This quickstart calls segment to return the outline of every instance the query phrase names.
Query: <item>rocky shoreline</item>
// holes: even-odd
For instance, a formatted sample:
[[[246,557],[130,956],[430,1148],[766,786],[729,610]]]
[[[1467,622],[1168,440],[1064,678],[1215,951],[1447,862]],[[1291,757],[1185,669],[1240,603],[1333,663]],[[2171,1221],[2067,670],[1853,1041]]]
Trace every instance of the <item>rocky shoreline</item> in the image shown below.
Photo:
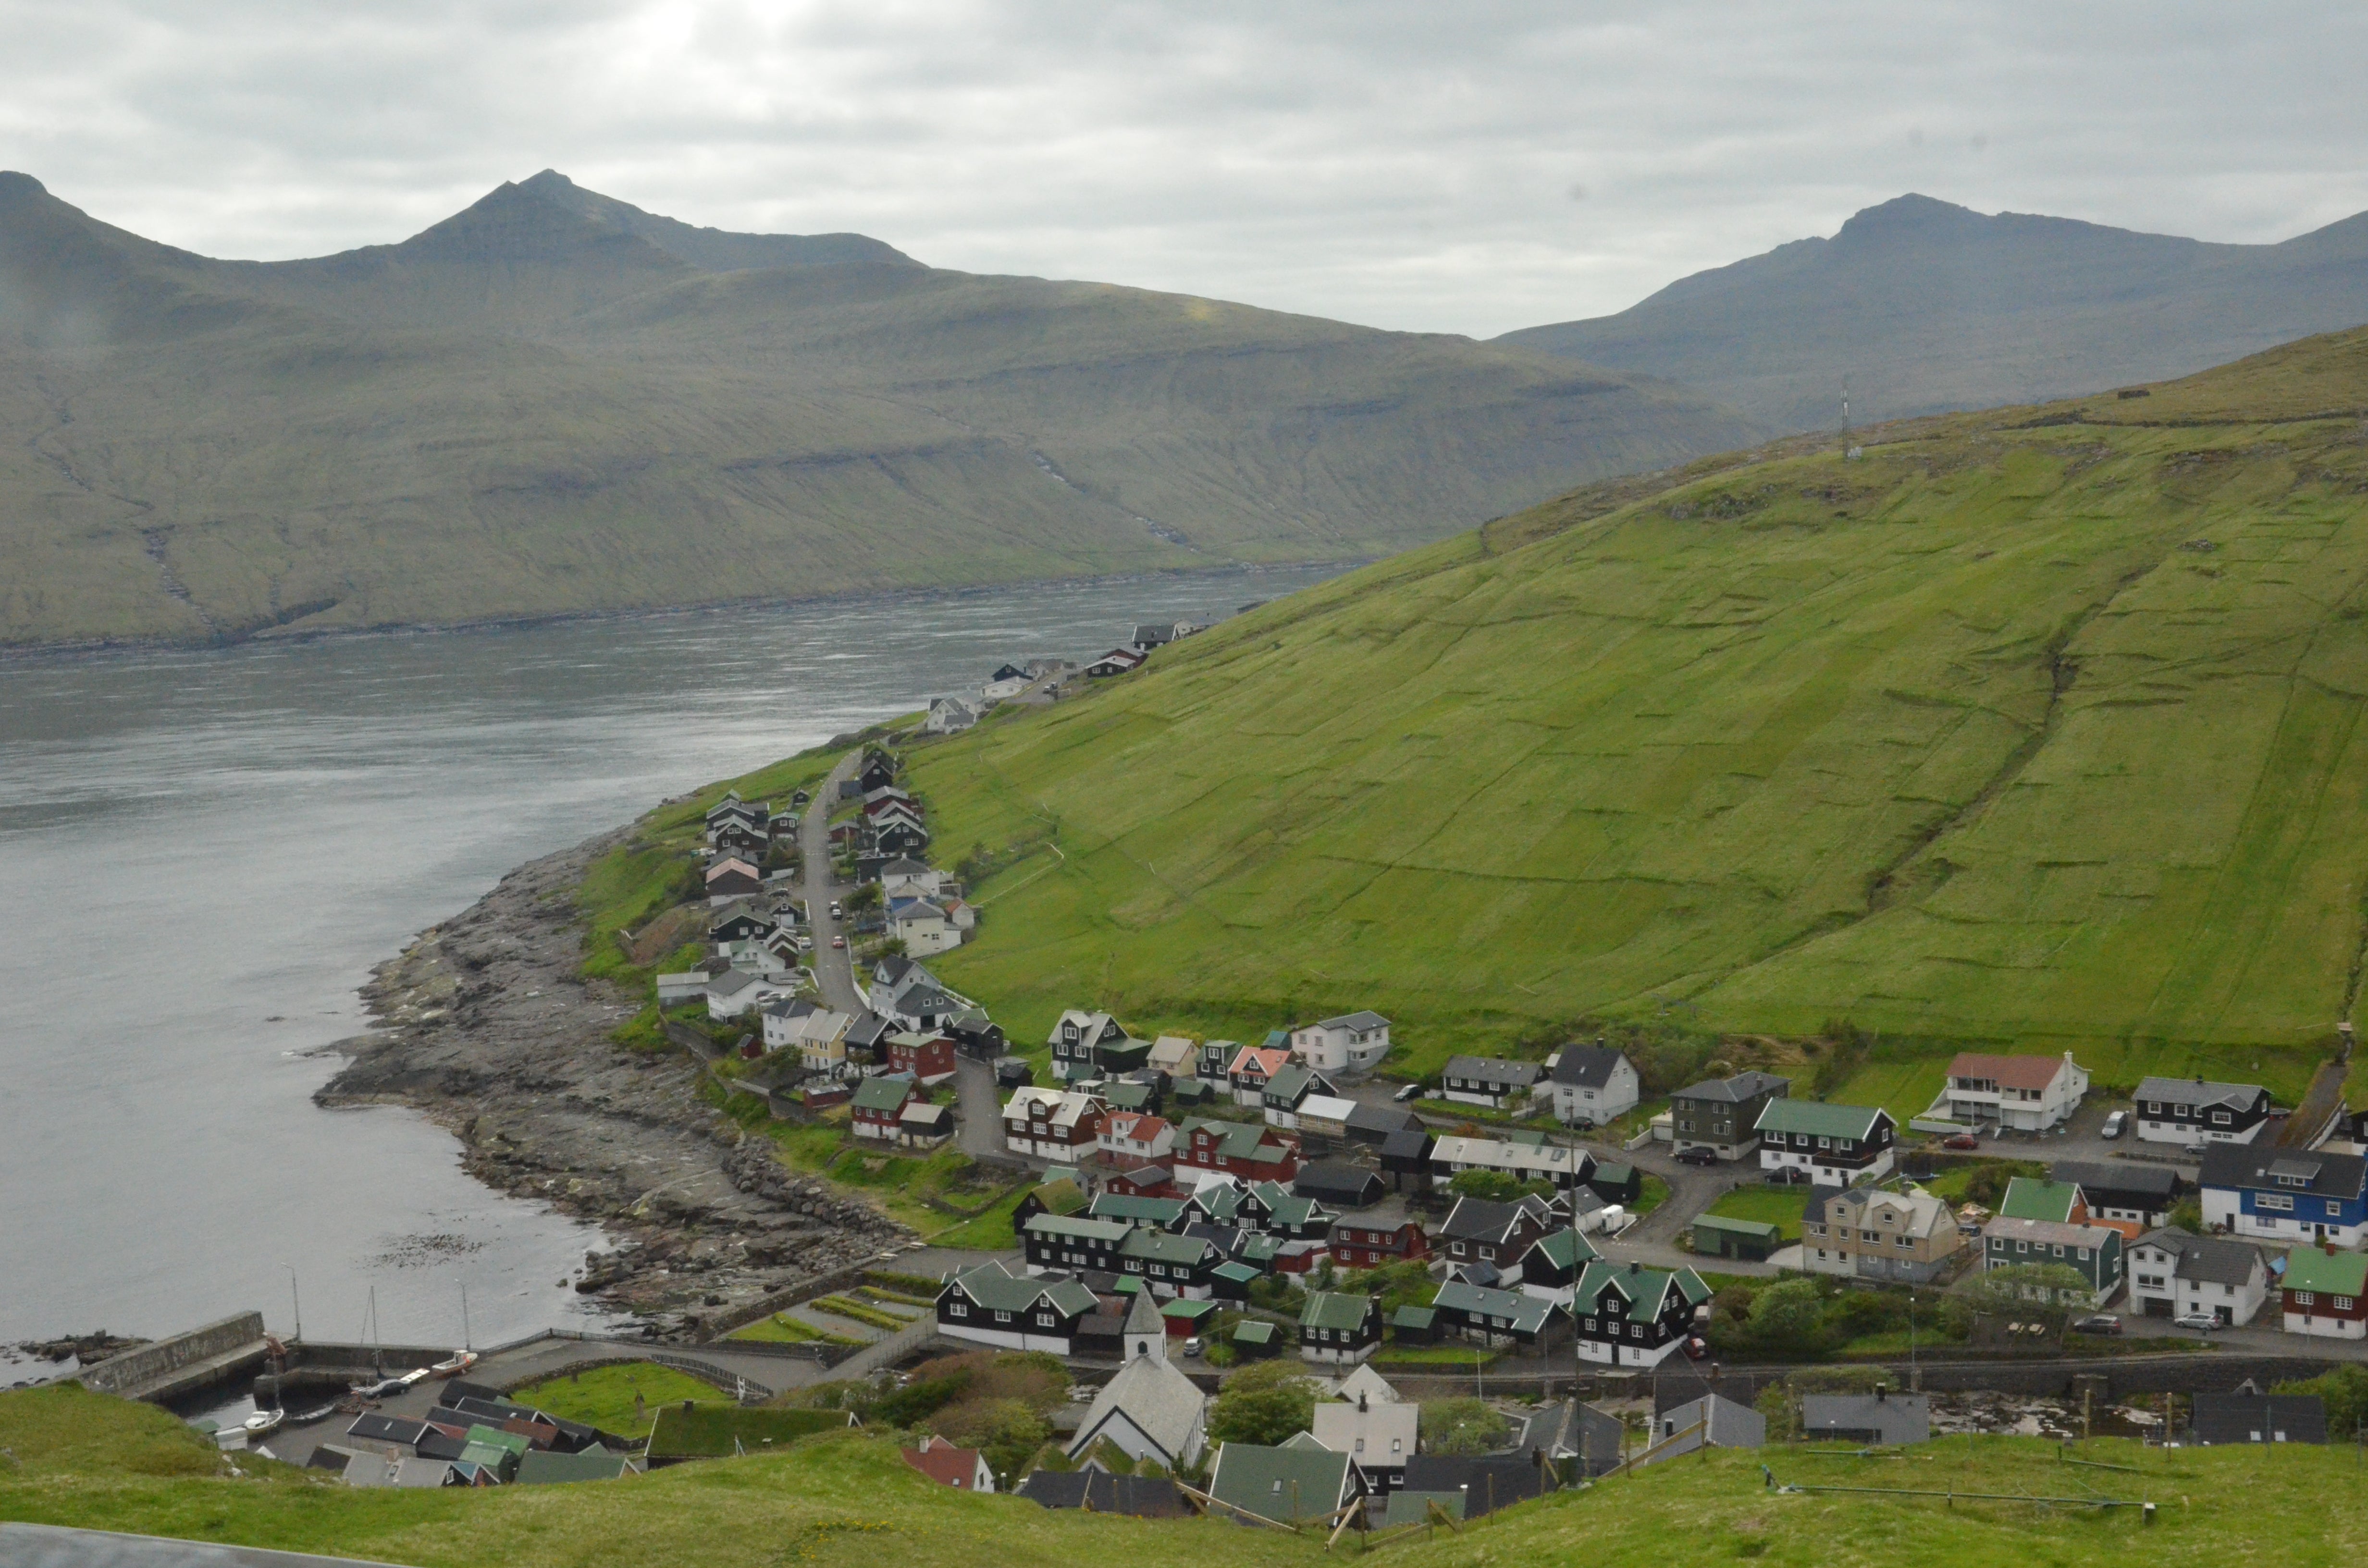
[[[360,994],[379,1027],[325,1048],[350,1060],[313,1097],[325,1108],[398,1103],[421,1111],[461,1140],[465,1170],[490,1187],[602,1224],[615,1250],[589,1255],[574,1285],[669,1335],[696,1335],[712,1320],[810,1278],[829,1275],[910,1240],[907,1231],[878,1211],[780,1165],[768,1142],[746,1132],[699,1096],[700,1064],[678,1053],[637,1053],[609,1037],[643,1005],[641,997],[580,976],[583,935],[574,894],[588,863],[626,837],[621,828],[518,868],[467,911],[419,935],[399,957],[379,967]]]

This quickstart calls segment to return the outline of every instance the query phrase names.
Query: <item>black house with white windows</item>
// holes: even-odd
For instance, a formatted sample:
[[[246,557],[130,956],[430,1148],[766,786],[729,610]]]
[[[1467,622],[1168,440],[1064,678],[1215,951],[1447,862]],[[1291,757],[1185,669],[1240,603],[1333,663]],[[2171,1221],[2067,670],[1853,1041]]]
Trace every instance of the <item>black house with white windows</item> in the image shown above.
[[[2134,1096],[2134,1119],[2139,1140],[2189,1146],[2201,1143],[2253,1142],[2267,1123],[2271,1100],[2266,1090],[2258,1085],[2222,1083],[2204,1080],[2150,1076],[2142,1080]]]

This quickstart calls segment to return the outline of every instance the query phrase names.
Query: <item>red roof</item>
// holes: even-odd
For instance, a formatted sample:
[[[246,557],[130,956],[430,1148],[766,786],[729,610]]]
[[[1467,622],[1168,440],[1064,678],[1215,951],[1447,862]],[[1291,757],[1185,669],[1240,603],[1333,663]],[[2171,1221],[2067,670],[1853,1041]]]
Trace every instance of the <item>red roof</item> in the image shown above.
[[[1229,1074],[1237,1074],[1246,1071],[1258,1073],[1269,1078],[1291,1062],[1288,1050],[1268,1050],[1253,1047],[1244,1047],[1228,1068]]]
[[[1110,1137],[1155,1142],[1169,1127],[1165,1119],[1156,1116],[1141,1113],[1122,1113],[1110,1118],[1105,1130]]]
[[[2021,1055],[1995,1055],[1967,1052],[1954,1056],[1947,1070],[1949,1078],[1969,1077],[1994,1081],[2003,1087],[2038,1090],[2046,1088],[2063,1066],[2062,1058]]]
[[[939,1483],[963,1489],[973,1489],[980,1464],[980,1450],[955,1447],[939,1438],[928,1437],[920,1449],[906,1449],[901,1451],[906,1462]]]

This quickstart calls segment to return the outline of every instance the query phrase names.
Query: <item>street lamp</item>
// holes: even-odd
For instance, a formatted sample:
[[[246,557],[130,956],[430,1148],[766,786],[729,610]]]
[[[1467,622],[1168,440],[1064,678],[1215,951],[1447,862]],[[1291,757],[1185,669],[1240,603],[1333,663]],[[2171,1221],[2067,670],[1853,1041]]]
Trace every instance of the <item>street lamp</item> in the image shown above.
[[[297,1276],[293,1267],[283,1262],[281,1266],[290,1274],[291,1291],[291,1307],[294,1318],[294,1338],[301,1341],[302,1337],[301,1316],[301,1301],[298,1291]]]

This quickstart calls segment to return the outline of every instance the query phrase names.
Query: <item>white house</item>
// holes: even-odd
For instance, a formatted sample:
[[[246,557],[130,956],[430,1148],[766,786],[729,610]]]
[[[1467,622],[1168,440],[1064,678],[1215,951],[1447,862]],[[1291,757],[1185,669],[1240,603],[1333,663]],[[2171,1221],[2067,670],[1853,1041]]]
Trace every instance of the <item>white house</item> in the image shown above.
[[[989,681],[981,687],[979,695],[985,707],[1017,697],[1032,683],[1024,674]]]
[[[1585,1149],[1555,1145],[1518,1143],[1501,1140],[1443,1134],[1435,1141],[1429,1158],[1435,1187],[1447,1187],[1460,1173],[1474,1170],[1499,1172],[1525,1184],[1533,1180],[1545,1180],[1560,1190],[1582,1184],[1594,1171],[1595,1160]]]
[[[1566,1045],[1550,1063],[1548,1082],[1556,1118],[1565,1125],[1586,1127],[1601,1126],[1634,1109],[1640,1100],[1640,1076],[1623,1053],[1599,1044],[1594,1046]]]
[[[1166,1074],[1172,1078],[1195,1075],[1200,1048],[1187,1037],[1162,1035],[1156,1038],[1147,1057],[1146,1065],[1152,1070]]]
[[[2268,1299],[2270,1276],[2260,1249],[2253,1244],[2224,1238],[2201,1237],[2183,1231],[2164,1228],[2146,1235],[2131,1247],[2127,1267],[2131,1307],[2146,1315],[2171,1316],[2195,1312],[2211,1313],[2225,1325],[2242,1326],[2250,1323]]]
[[[926,898],[935,898],[951,880],[947,873],[916,859],[901,857],[885,862],[879,874],[883,896],[890,898],[906,894]]]
[[[1978,1126],[1998,1125],[2011,1131],[2044,1131],[2060,1125],[2078,1109],[2089,1086],[2089,1075],[2066,1051],[2061,1058],[1961,1052],[1950,1063],[1942,1094],[1927,1115],[1944,1115],[1947,1120]]]
[[[1311,1434],[1323,1448],[1348,1455],[1373,1490],[1393,1490],[1403,1480],[1408,1460],[1417,1451],[1420,1405],[1374,1398],[1360,1391],[1349,1401],[1320,1401],[1315,1405]]]
[[[975,725],[980,716],[980,707],[962,698],[948,697],[932,699],[923,727],[925,733],[941,734],[957,733]]]
[[[1122,1162],[1156,1162],[1167,1158],[1175,1147],[1175,1126],[1160,1117],[1143,1113],[1122,1112],[1109,1115],[1096,1142],[1103,1154]]]
[[[1164,1320],[1148,1291],[1136,1293],[1122,1327],[1124,1366],[1103,1387],[1087,1411],[1066,1451],[1072,1460],[1082,1460],[1105,1441],[1138,1462],[1148,1460],[1170,1470],[1190,1467],[1204,1450],[1205,1396],[1167,1358]]]
[[[960,946],[968,931],[975,926],[975,913],[960,900],[933,901],[920,900],[905,904],[889,921],[890,935],[904,943],[908,953],[925,956],[945,951]]]
[[[757,1007],[794,995],[794,983],[788,980],[765,977],[750,970],[732,969],[714,978],[706,988],[707,1009],[711,1018],[720,1021],[739,1017]]]
[[[1316,1071],[1329,1073],[1369,1071],[1385,1057],[1390,1048],[1390,1020],[1375,1012],[1365,1010],[1321,1020],[1312,1025],[1293,1028],[1290,1033],[1290,1051],[1299,1062]]]
[[[1081,1163],[1095,1153],[1110,1111],[1106,1103],[1093,1095],[1049,1087],[1029,1086],[1017,1089],[1003,1109],[1008,1148],[1013,1153],[1043,1159],[1064,1165]]]

